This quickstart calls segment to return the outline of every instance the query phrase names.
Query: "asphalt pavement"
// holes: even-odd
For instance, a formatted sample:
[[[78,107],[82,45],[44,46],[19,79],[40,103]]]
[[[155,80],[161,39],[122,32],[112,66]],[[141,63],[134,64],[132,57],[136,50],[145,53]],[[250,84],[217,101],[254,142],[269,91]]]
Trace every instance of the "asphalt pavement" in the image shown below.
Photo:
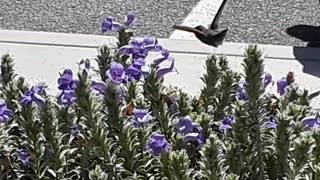
[[[123,21],[126,13],[131,12],[135,13],[139,19],[138,23],[133,29],[136,36],[154,36],[164,38],[168,38],[173,31],[170,27],[174,24],[180,24],[188,15],[199,0],[141,0],[137,1],[127,0],[25,0],[0,0],[0,29],[7,29],[57,32],[90,34],[101,34],[101,23],[105,17],[109,15],[113,16],[116,21]],[[315,26],[319,26],[320,21],[319,2],[318,0],[244,0],[228,0],[226,7],[221,18],[221,26],[231,28],[227,36],[226,41],[231,42],[256,43],[282,45],[291,45],[304,46],[305,44],[301,40],[290,37],[285,33],[285,29],[293,25],[304,24]],[[300,29],[296,31],[304,31]]]
[[[310,25],[307,27],[298,27],[294,29],[294,33],[303,36],[309,36],[308,39],[318,39],[320,42],[320,29],[318,28],[320,24],[320,7],[319,0],[228,0],[227,4],[220,20],[222,27],[229,27],[230,29],[226,38],[226,41],[230,42],[251,43],[285,45],[305,46],[307,44],[296,38],[291,37],[286,34],[286,28],[287,28],[297,25]],[[311,27],[309,26],[318,26],[316,27]]]
[[[132,0],[0,0],[0,29],[7,29],[41,31],[88,34],[101,34],[101,22],[109,15],[113,16],[115,21],[124,22],[124,17],[128,12],[132,12],[138,16],[138,23],[133,29],[136,36],[154,36],[164,38],[169,37],[172,32],[171,26],[175,23],[181,23],[199,0],[180,0],[176,1],[170,0],[140,0],[136,1]]]

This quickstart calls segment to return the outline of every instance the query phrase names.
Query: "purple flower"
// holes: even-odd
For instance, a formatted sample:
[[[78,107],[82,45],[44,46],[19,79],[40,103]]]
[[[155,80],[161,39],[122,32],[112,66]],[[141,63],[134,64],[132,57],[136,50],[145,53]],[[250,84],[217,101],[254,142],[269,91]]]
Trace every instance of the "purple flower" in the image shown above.
[[[184,142],[187,143],[192,142],[196,142],[201,145],[202,144],[204,144],[204,139],[203,128],[198,125],[197,123],[193,122],[191,118],[188,116],[184,117],[180,117],[179,119],[179,122],[177,123],[176,128],[177,132],[182,134],[184,139]]]
[[[137,22],[137,18],[136,17],[133,13],[129,13],[126,17],[125,19],[124,26],[128,28],[130,27]]]
[[[58,97],[58,101],[59,103],[67,106],[71,106],[76,100],[76,95],[74,90],[62,90],[59,96]]]
[[[140,58],[145,59],[148,55],[148,51],[152,50],[156,50],[157,45],[158,43],[156,39],[154,38],[143,38],[143,40],[138,39],[134,39],[129,42],[129,45],[122,46],[119,50],[120,53],[123,54],[128,55],[132,55],[132,57],[134,60]]]
[[[228,124],[223,124],[219,125],[219,131],[222,132],[228,132],[232,130],[232,126]]]
[[[145,60],[142,58],[138,58],[137,60],[136,58],[132,64],[132,66],[133,66],[140,69],[142,67],[146,65]]]
[[[113,17],[109,16],[103,21],[102,26],[102,32],[104,33],[108,31],[117,31],[121,29],[122,27],[122,25],[120,23],[116,22],[113,21]]]
[[[303,127],[307,128],[308,129],[318,129],[320,126],[320,117],[319,112],[317,115],[309,116],[306,117],[302,119],[301,123]]]
[[[132,64],[126,69],[126,73],[129,79],[132,80],[138,80],[136,81],[140,80],[140,79],[143,74],[142,69],[141,69],[146,63],[143,58],[139,58],[135,60],[134,60]]]
[[[157,156],[164,152],[167,152],[171,150],[172,148],[172,146],[168,143],[163,134],[156,133],[152,135],[151,136],[146,146],[146,150],[149,151],[151,151],[152,154]]]
[[[235,116],[236,115],[232,114],[228,117],[225,117],[222,121],[222,122],[219,126],[219,131],[222,132],[228,132],[232,130],[232,122],[233,124],[235,120]]]
[[[128,77],[129,82],[130,81],[135,80],[139,81],[142,76],[142,72],[139,68],[135,67],[132,65],[130,65],[126,70],[125,72]]]
[[[227,118],[224,118],[222,121],[223,124],[230,125],[235,121],[235,116],[236,115],[232,114]]]
[[[141,109],[135,109],[134,112],[134,118],[133,125],[136,127],[142,127],[148,122],[153,119],[153,118],[147,110]]]
[[[7,123],[13,116],[13,111],[7,108],[7,105],[4,100],[1,100],[0,103],[0,122],[3,123]]]
[[[169,67],[167,67],[159,68],[157,71],[157,76],[160,77],[164,76],[166,74],[173,72],[177,72],[176,68],[175,67],[175,59],[174,59],[171,57],[168,58],[168,59],[171,63]]]
[[[73,79],[73,73],[71,69],[65,69],[63,72],[63,73],[59,79],[58,77],[58,89],[63,90],[67,90],[74,89],[76,88],[76,84],[74,80]]]
[[[21,150],[18,150],[17,154],[18,158],[23,164],[23,165],[26,169],[29,165],[30,163],[30,154],[27,150],[23,149],[19,149]]]
[[[186,133],[188,134],[184,135],[184,142],[188,143],[189,142],[195,142],[199,144],[200,145],[204,144],[205,143],[205,139],[204,135],[203,128],[199,126],[197,126],[196,129],[197,129],[196,132]]]
[[[246,81],[244,80],[239,80],[237,89],[236,90],[236,96],[238,100],[248,101],[248,98],[245,91],[245,86],[247,86],[248,85]]]
[[[152,50],[158,51],[162,49],[162,46],[158,45],[158,40],[155,38],[148,37],[144,37],[143,40],[143,42],[144,48],[150,51],[154,51]]]
[[[44,91],[44,87],[42,86],[35,86],[37,87],[32,87],[31,90],[25,92],[23,96],[21,97],[20,102],[20,103],[28,106],[31,105],[32,102],[34,102],[40,106],[43,106],[45,104],[45,100],[42,96],[42,95]]]
[[[124,82],[126,77],[126,76],[123,65],[119,63],[113,62],[112,61],[110,69],[106,72],[106,74],[110,80],[117,84],[120,84]]]
[[[287,79],[285,78],[283,78],[277,81],[277,92],[281,95],[285,94],[286,90],[285,92],[285,89],[288,85]]]
[[[140,80],[140,78],[144,75],[148,74],[149,73],[145,71],[143,67],[145,67],[145,60],[143,58],[139,58],[135,60],[134,61],[126,70],[126,75],[128,76],[128,80]]]
[[[107,89],[107,84],[105,82],[96,80],[92,80],[91,87],[91,88],[95,93],[99,95],[100,94],[104,94],[106,87]]]
[[[178,133],[182,133],[183,134],[193,132],[193,130],[196,125],[197,124],[193,122],[190,116],[185,116],[187,117],[181,117],[180,116],[179,121],[176,125],[176,129]]]
[[[264,86],[265,87],[267,87],[271,82],[273,86],[274,82],[272,79],[272,76],[269,72],[265,72],[263,80]]]
[[[156,58],[154,61],[155,64],[157,65],[161,64],[161,63],[169,58],[169,54],[168,50],[164,49],[163,48],[160,52],[162,53],[158,56]]]

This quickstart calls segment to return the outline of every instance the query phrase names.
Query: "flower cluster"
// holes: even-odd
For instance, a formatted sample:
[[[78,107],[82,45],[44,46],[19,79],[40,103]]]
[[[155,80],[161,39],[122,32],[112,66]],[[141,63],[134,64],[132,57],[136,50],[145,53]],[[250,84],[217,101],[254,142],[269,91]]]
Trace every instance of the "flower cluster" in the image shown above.
[[[161,46],[158,42],[156,38],[146,37],[139,39],[138,38],[130,40],[128,45],[125,45],[119,48],[119,53],[126,55],[131,56],[132,60],[131,64],[125,69],[123,65],[120,63],[113,62],[109,71],[108,72],[108,77],[117,83],[135,80],[139,80],[143,76],[148,76],[150,73],[150,67],[146,63],[146,59],[150,51],[151,52],[158,52],[159,56],[155,59],[153,63],[157,66],[166,61],[170,62],[170,67],[163,67],[158,69],[157,74],[159,77],[171,72],[175,71],[175,60],[169,55],[169,51]],[[103,32],[110,31],[119,31],[123,27],[129,28],[137,21],[136,17],[131,13],[127,15],[124,25],[121,25],[120,23],[112,21],[112,17],[108,17],[105,21],[102,26]]]
[[[0,103],[0,122],[3,123],[7,124],[9,120],[13,117],[13,112],[10,108],[9,110],[6,103],[5,102],[5,101],[1,100]]]
[[[286,87],[288,87],[292,82],[293,84],[293,79],[290,79],[292,75],[291,75],[290,71],[287,77],[284,77],[276,81],[277,88],[277,92],[278,92],[280,96],[284,95],[286,91]],[[241,100],[246,101],[248,100],[246,96],[245,89],[246,86],[248,86],[248,83],[243,79],[242,79],[238,81],[237,91],[236,94],[238,99]],[[273,87],[275,82],[272,77],[272,76],[269,72],[265,72],[263,77],[262,80],[264,88],[267,88],[269,85],[271,88]],[[266,93],[271,93],[268,91],[266,91]]]
[[[69,106],[73,104],[75,101],[76,100],[75,95],[75,90],[77,86],[77,82],[73,77],[73,73],[71,69],[65,69],[62,74],[60,78],[58,78],[58,89],[62,91],[58,97],[58,101],[62,104]]]
[[[31,89],[25,92],[21,98],[20,103],[25,105],[30,106],[33,102],[40,106],[44,105],[45,103],[45,99],[43,97],[44,90],[45,86],[44,85],[40,85],[38,86],[32,87]]]
[[[108,31],[118,31],[123,28],[129,28],[137,22],[137,19],[134,14],[130,13],[126,16],[123,26],[121,23],[113,21],[113,17],[109,16],[104,20],[102,24],[102,29],[100,30],[104,33]]]

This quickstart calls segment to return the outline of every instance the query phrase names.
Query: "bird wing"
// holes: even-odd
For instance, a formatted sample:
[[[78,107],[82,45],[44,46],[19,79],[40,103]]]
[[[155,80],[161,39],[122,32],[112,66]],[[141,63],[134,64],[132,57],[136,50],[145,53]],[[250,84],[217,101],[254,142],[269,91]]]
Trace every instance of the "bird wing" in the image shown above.
[[[205,35],[204,32],[201,31],[197,29],[190,27],[187,26],[173,25],[173,28],[176,29],[189,32],[196,33],[200,34]]]
[[[210,27],[210,29],[214,30],[218,28],[219,19],[220,19],[222,12],[227,1],[228,0],[223,0],[222,4],[221,5],[218,10],[217,14],[216,14]]]

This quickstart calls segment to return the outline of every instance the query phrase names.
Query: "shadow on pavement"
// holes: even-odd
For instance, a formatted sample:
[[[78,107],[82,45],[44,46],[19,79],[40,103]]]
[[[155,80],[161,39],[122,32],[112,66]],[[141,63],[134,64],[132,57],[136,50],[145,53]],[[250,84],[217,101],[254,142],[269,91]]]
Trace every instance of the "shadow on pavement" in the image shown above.
[[[291,36],[299,39],[303,41],[308,43],[306,47],[293,47],[293,52],[295,57],[303,66],[303,72],[317,77],[320,77],[320,27],[313,26],[307,25],[296,25],[286,29],[286,33]]]
[[[286,33],[291,36],[299,39],[303,41],[308,43],[307,47],[320,47],[320,27],[308,25],[296,25],[286,29]]]

